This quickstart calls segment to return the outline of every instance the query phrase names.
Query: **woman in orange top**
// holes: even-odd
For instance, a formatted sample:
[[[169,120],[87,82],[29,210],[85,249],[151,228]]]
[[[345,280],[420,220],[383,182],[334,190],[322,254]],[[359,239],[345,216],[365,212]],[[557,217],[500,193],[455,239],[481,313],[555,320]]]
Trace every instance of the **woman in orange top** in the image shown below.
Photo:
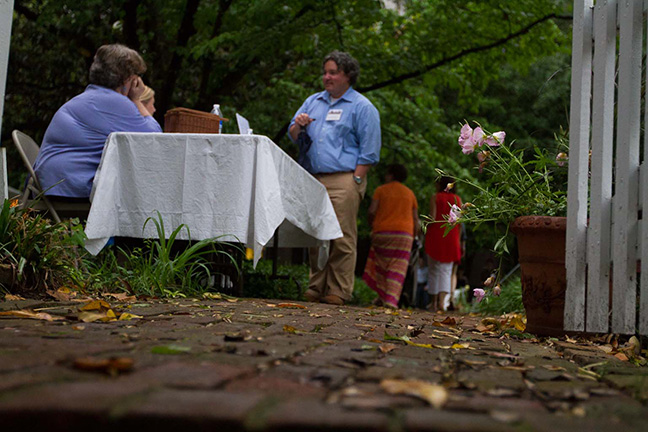
[[[368,286],[378,293],[381,303],[389,307],[397,308],[407,271],[414,235],[418,234],[420,228],[418,214],[418,205],[415,195],[409,188],[402,184],[407,177],[407,170],[402,164],[392,164],[387,167],[386,183],[376,189],[369,210],[369,222],[372,227],[372,242],[363,277]]]

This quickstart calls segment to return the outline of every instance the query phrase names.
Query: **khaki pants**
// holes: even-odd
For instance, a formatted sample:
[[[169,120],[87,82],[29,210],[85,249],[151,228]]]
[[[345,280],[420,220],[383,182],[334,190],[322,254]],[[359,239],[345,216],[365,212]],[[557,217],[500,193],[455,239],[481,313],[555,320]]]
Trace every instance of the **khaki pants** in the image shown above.
[[[328,261],[322,270],[317,269],[318,248],[310,248],[310,261],[311,267],[309,289],[315,292],[320,296],[335,295],[345,300],[350,300],[352,296],[355,277],[354,273],[357,253],[357,216],[360,203],[366,191],[366,177],[359,186],[353,179],[353,173],[320,174],[315,176],[326,188],[330,198],[343,233],[342,238],[331,241]]]

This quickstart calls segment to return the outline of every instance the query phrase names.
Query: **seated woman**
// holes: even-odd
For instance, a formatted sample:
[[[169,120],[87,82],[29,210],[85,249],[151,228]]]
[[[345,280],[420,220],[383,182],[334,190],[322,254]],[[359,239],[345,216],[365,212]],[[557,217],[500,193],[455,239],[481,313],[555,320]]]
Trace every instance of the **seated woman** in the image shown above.
[[[149,114],[153,116],[156,110],[155,105],[154,107],[155,101],[155,91],[146,85],[139,99],[142,103]]]
[[[103,149],[108,135],[113,132],[162,132],[160,126],[139,99],[146,88],[140,77],[146,70],[146,64],[136,51],[119,44],[103,45],[98,49],[90,68],[88,85],[84,92],[65,103],[55,114],[45,134],[41,148],[34,167],[46,195],[68,199],[85,199],[89,198],[94,177],[101,159]]]

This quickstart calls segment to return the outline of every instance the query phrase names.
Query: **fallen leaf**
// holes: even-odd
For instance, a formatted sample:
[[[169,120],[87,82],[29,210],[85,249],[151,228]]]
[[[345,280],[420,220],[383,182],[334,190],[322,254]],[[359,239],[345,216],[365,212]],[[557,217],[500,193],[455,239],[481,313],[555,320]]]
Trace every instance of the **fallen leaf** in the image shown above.
[[[521,415],[515,412],[496,410],[494,410],[489,413],[492,418],[497,421],[508,424],[517,422],[521,419]]]
[[[488,364],[488,362],[484,361],[471,360],[465,359],[459,359],[460,362],[469,366],[483,366]]]
[[[448,316],[442,321],[441,320],[441,324],[447,325],[454,326],[456,325],[456,321],[455,318]]]
[[[408,345],[419,347],[432,349],[433,348],[443,348],[429,344],[421,344],[412,342],[409,337],[405,335],[403,336],[392,336],[385,332],[384,335],[384,340],[389,340],[405,342]]]
[[[621,350],[629,357],[633,358],[641,355],[641,344],[636,336],[632,336],[629,340],[624,346]]]
[[[493,331],[500,330],[502,325],[497,319],[493,318],[485,318],[483,319],[482,319],[480,324],[485,327],[488,328],[488,331]]]
[[[510,359],[514,360],[518,359],[518,356],[510,354],[492,351],[484,351],[484,353],[490,356],[500,358]]]
[[[129,313],[121,313],[118,319],[119,321],[123,321],[135,319],[140,319],[144,317],[142,316],[141,316]]]
[[[508,326],[512,326],[513,327],[521,332],[524,332],[526,328],[526,324],[523,317],[519,315],[516,315],[509,320],[507,324]]]
[[[480,323],[473,329],[477,330],[479,332],[484,333],[489,332],[493,332],[494,327],[485,325]]]
[[[243,341],[251,340],[253,336],[251,334],[244,332],[239,332],[237,333],[229,333],[224,336],[224,341],[229,342],[245,342]]]
[[[47,294],[56,299],[60,301],[69,301],[77,296],[77,291],[73,291],[67,287],[64,286],[59,288],[59,289],[55,291],[47,290]]]
[[[623,353],[618,353],[613,356],[622,361],[628,361],[629,359],[627,355]]]
[[[555,365],[542,365],[542,367],[550,371],[565,371],[567,370],[563,367]]]
[[[94,300],[80,307],[79,310],[84,311],[105,310],[106,310],[110,309],[110,305],[106,302],[102,300]]]
[[[283,327],[283,331],[287,333],[291,333],[294,334],[301,333],[295,327],[288,325],[284,325]]]
[[[581,418],[586,416],[586,409],[582,406],[577,406],[572,409],[572,414],[577,417],[581,417]]]
[[[95,372],[103,372],[108,373],[111,375],[115,375],[119,373],[129,371],[133,368],[134,362],[133,358],[121,357],[114,357],[107,359],[103,359],[92,357],[86,357],[82,358],[79,358],[74,361],[73,367],[80,370]]]
[[[485,392],[487,395],[497,397],[506,397],[517,396],[519,392],[513,389],[501,388],[493,388],[495,389],[490,389]]]
[[[468,349],[470,348],[470,344],[466,342],[467,343],[455,343],[449,348],[454,349]]]
[[[608,354],[611,354],[614,350],[614,348],[610,345],[601,345],[596,347]]]
[[[63,317],[53,316],[49,314],[42,312],[36,312],[26,309],[22,310],[16,310],[6,311],[0,312],[0,316],[4,316],[21,318],[43,320],[48,321],[63,320]]]
[[[85,329],[85,326],[83,325],[75,325],[71,326],[72,329],[77,331],[81,331]]]
[[[191,349],[191,347],[182,346],[173,344],[168,344],[170,345],[155,346],[151,349],[151,353],[156,354],[175,355],[188,353]]]
[[[220,300],[223,298],[221,294],[219,293],[213,293],[207,292],[202,294],[204,299],[215,300]]]
[[[7,294],[6,293],[4,300],[7,301],[17,301],[24,300],[26,299],[19,295]]]
[[[284,308],[286,308],[305,309],[307,309],[307,307],[303,305],[295,303],[279,303],[277,306],[277,307]]]
[[[102,295],[105,297],[110,297],[123,302],[135,301],[137,297],[128,293],[107,293]]]
[[[379,350],[383,353],[386,354],[396,349],[397,347],[396,345],[392,344],[382,344],[379,346]]]
[[[438,409],[444,406],[448,399],[448,392],[443,386],[423,381],[410,379],[411,380],[401,380],[385,379],[380,384],[381,388],[390,394],[403,394],[417,397],[426,401],[433,407]]]
[[[78,317],[80,321],[88,323],[98,321],[107,322],[112,321],[116,321],[117,317],[112,309],[96,312],[94,311],[83,311],[79,312]]]

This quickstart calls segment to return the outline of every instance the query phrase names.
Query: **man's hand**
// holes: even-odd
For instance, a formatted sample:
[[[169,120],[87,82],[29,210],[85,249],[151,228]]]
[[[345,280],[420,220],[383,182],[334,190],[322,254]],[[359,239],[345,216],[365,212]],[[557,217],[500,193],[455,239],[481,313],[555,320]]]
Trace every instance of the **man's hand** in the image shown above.
[[[309,125],[314,119],[310,118],[308,114],[306,113],[300,113],[295,119],[295,124],[302,128],[303,128]]]
[[[128,98],[134,102],[139,101],[139,99],[145,90],[145,86],[141,78],[136,75],[132,75],[127,81],[126,85],[128,90],[127,94]]]
[[[309,124],[316,119],[311,119],[307,113],[301,113],[295,117],[295,122],[290,128],[289,132],[293,140],[296,141],[300,131],[305,127],[309,125]]]

